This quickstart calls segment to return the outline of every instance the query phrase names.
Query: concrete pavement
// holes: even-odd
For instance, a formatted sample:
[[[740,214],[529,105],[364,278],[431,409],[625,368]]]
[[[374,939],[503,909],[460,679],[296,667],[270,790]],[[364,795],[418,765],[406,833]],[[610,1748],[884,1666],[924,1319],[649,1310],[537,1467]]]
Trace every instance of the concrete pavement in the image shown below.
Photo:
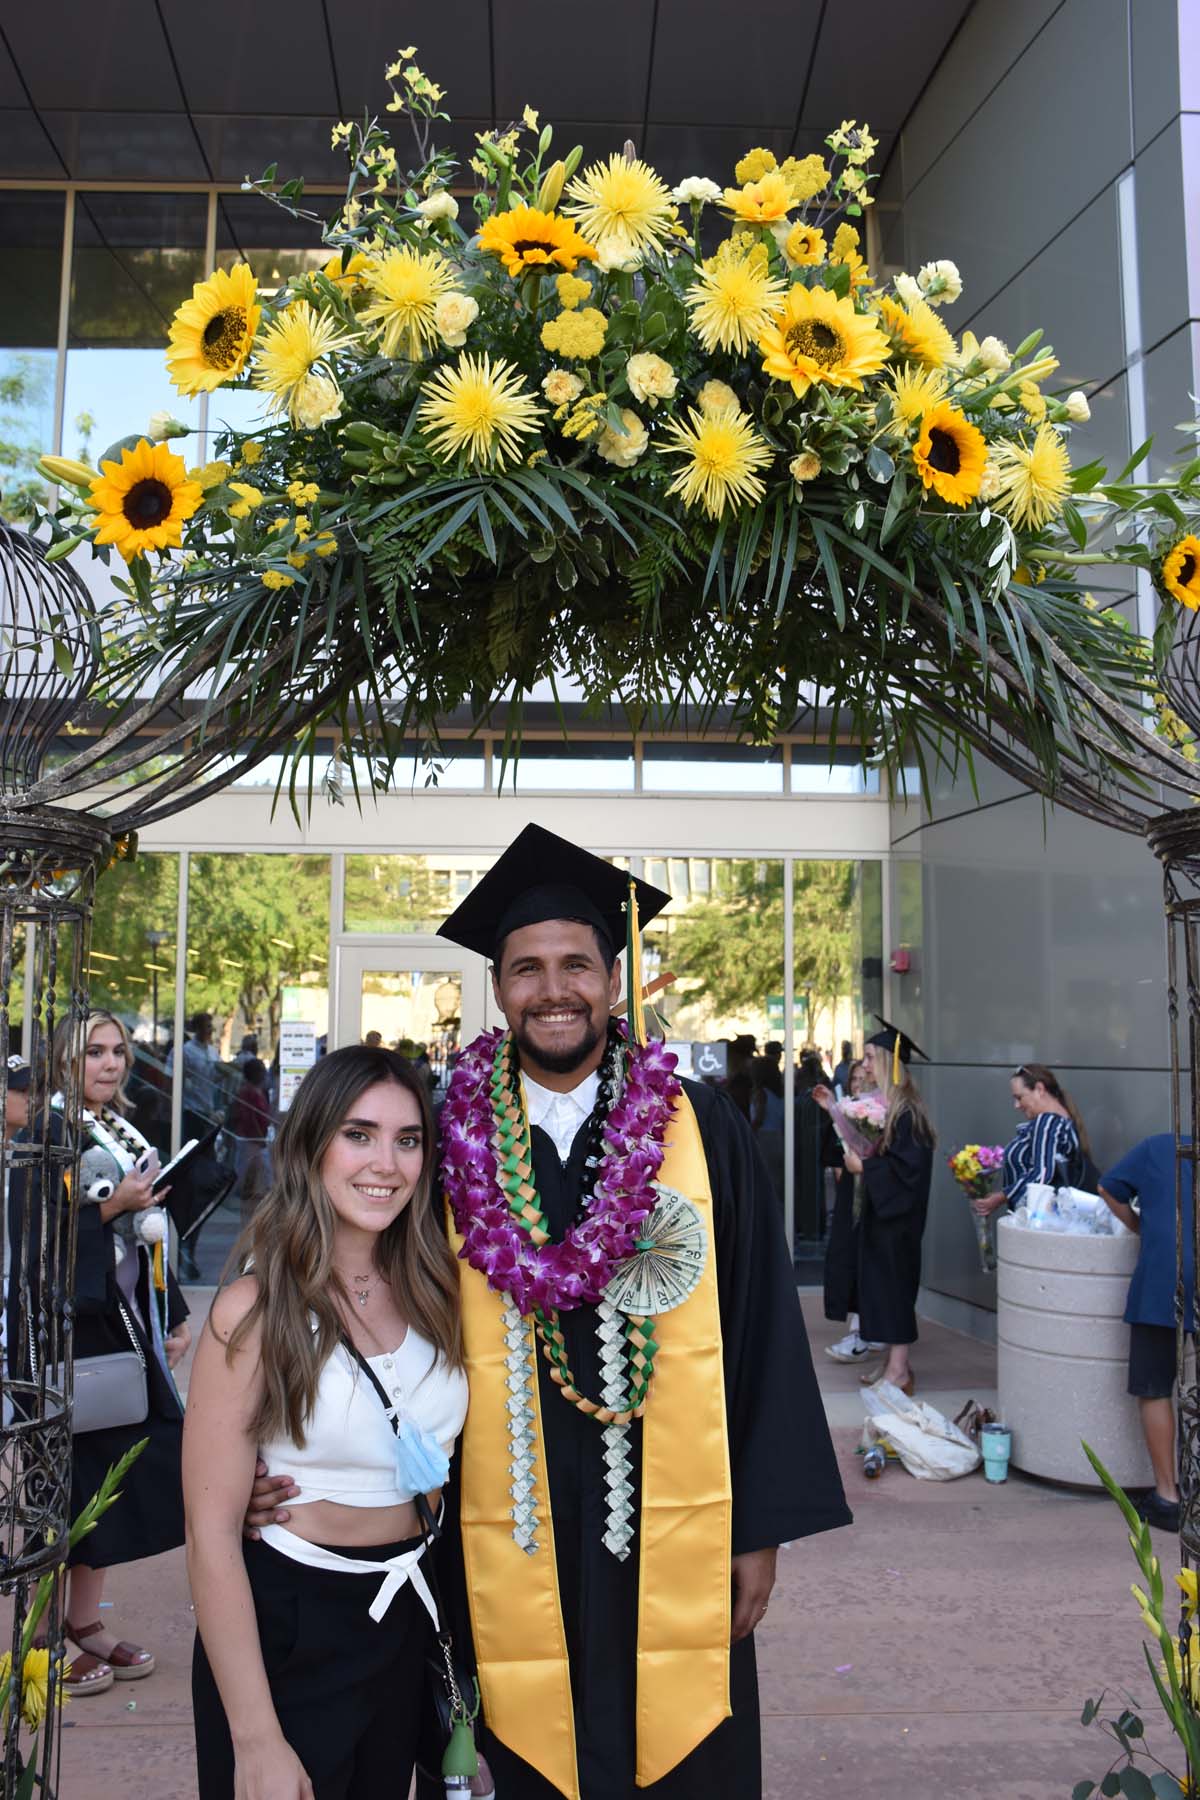
[[[779,1586],[759,1638],[767,1800],[942,1800],[1066,1800],[1075,1781],[1106,1769],[1101,1738],[1078,1725],[1082,1701],[1106,1686],[1150,1702],[1140,1623],[1128,1587],[1136,1572],[1118,1513],[1107,1499],[1057,1489],[1016,1476],[997,1488],[977,1475],[950,1484],[918,1483],[893,1463],[879,1482],[865,1482],[854,1452],[861,1416],[857,1370],[840,1368],[819,1353],[841,1331],[820,1320],[819,1298],[805,1296],[805,1309],[855,1522],[855,1527],[800,1544],[781,1555]],[[105,1621],[155,1650],[159,1668],[150,1680],[69,1705],[65,1721],[61,1794],[68,1800],[190,1800],[194,1793],[188,1673],[193,1626],[181,1552],[113,1572]],[[930,1324],[913,1358],[922,1396],[952,1413],[968,1394],[985,1401],[994,1389],[994,1352],[977,1343]],[[1174,1567],[1174,1544],[1161,1539],[1165,1569]]]

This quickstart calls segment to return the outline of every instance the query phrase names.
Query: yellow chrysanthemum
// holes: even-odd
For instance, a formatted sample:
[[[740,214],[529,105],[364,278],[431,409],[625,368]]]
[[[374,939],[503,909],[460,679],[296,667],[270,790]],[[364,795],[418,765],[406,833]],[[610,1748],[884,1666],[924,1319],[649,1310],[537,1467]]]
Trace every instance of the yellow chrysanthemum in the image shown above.
[[[669,234],[675,215],[669,191],[654,170],[641,160],[627,161],[623,155],[612,155],[606,163],[595,163],[570,182],[567,190],[571,202],[563,209],[577,221],[586,239],[598,247],[625,248],[631,253],[641,253],[661,245]]]
[[[829,169],[820,155],[812,154],[800,159],[789,156],[781,166],[780,173],[788,186],[795,204],[802,204],[827,188],[831,178]]]
[[[241,372],[252,348],[262,310],[256,303],[257,282],[248,264],[239,261],[230,271],[218,270],[194,286],[191,298],[180,306],[170,326],[166,365],[173,384],[182,395],[214,390]]]
[[[382,326],[381,351],[390,359],[402,354],[414,362],[438,339],[435,315],[436,302],[453,286],[454,273],[442,256],[435,252],[417,252],[404,245],[386,253],[367,274],[367,282],[376,302],[362,313],[363,323]]]
[[[946,377],[941,371],[906,365],[896,368],[887,391],[891,406],[893,435],[904,436],[907,430],[919,424],[944,396],[946,387]]]
[[[462,354],[455,366],[441,369],[429,383],[418,414],[435,454],[448,461],[464,452],[470,465],[499,469],[523,457],[525,450],[520,438],[536,431],[543,411],[526,387],[518,370],[506,360]]]
[[[759,180],[768,173],[776,170],[778,166],[776,156],[768,149],[759,147],[750,150],[735,166],[735,180],[741,187]]]
[[[48,1648],[31,1647],[25,1656],[22,1667],[20,1702],[21,1719],[34,1732],[40,1728],[48,1711],[49,1695],[50,1652]],[[70,1674],[71,1662],[66,1660],[60,1669],[55,1702],[60,1708],[69,1699],[63,1684]],[[4,1692],[8,1687],[12,1666],[11,1652],[5,1651],[0,1657],[0,1692]]]
[[[814,382],[861,390],[864,378],[880,371],[890,354],[889,343],[872,318],[856,313],[851,301],[819,286],[810,288],[797,284],[788,289],[784,303],[758,340],[763,356],[762,370],[777,380],[789,382],[798,397],[803,397]]]
[[[180,546],[183,522],[197,510],[204,497],[199,482],[189,479],[184,460],[171,452],[166,444],[152,444],[143,438],[133,450],[123,449],[120,464],[110,459],[101,463],[101,474],[91,485],[89,499],[97,514],[92,521],[96,544],[114,544],[127,564],[148,551]]]
[[[300,422],[299,404],[304,392],[304,385],[316,365],[325,360],[336,350],[353,341],[353,334],[344,331],[339,320],[330,314],[320,313],[308,301],[293,301],[265,331],[256,354],[253,380],[255,387],[270,395],[269,410],[275,412],[288,411],[294,425]]]
[[[932,368],[941,368],[952,362],[957,352],[954,338],[932,307],[922,301],[916,301],[906,307],[885,294],[879,298],[877,310],[890,337],[897,355]]]
[[[250,513],[262,505],[265,497],[261,490],[249,484],[234,481],[229,484],[238,497],[237,501],[228,507],[229,517],[240,519],[249,517]]]
[[[824,260],[826,253],[826,241],[823,233],[815,226],[799,223],[792,227],[783,244],[784,254],[790,264],[797,267],[818,265]]]
[[[1020,440],[994,446],[993,453],[999,484],[995,505],[1015,526],[1039,529],[1058,514],[1070,490],[1070,462],[1064,441],[1050,424],[1042,423],[1037,430],[1031,445]]]
[[[581,311],[565,311],[543,325],[540,339],[546,348],[567,358],[587,360],[598,355],[603,347],[607,330],[607,319],[597,308],[586,308]]]
[[[508,274],[515,279],[529,269],[538,269],[554,265],[572,274],[581,259],[596,260],[597,252],[566,219],[526,206],[521,206],[490,216],[479,233],[479,249],[500,257]]]
[[[1169,594],[1190,611],[1200,610],[1200,539],[1190,534],[1174,544],[1163,559],[1161,570],[1162,585]]]
[[[589,282],[573,274],[563,273],[556,278],[555,289],[560,306],[567,311],[574,310],[591,294],[592,288]]]
[[[700,504],[712,519],[722,517],[726,509],[757,502],[763,497],[766,488],[756,472],[771,463],[771,448],[754,430],[752,420],[734,406],[714,412],[688,411],[687,424],[675,418],[666,427],[666,436],[674,441],[663,444],[662,454],[685,456],[685,465],[669,484],[667,492],[679,494],[688,508]]]
[[[771,171],[758,180],[741,188],[727,188],[724,192],[724,208],[737,218],[750,223],[771,223],[785,218],[795,204],[791,189],[781,174]]]
[[[768,262],[764,254],[740,254],[734,246],[726,243],[709,263],[697,270],[697,280],[685,296],[693,332],[710,353],[718,348],[742,354],[756,343],[786,291],[783,281],[771,275]]]
[[[957,409],[944,400],[925,415],[913,452],[914,465],[925,489],[931,489],[948,504],[964,507],[977,495],[987,457],[987,447],[983,434]]]

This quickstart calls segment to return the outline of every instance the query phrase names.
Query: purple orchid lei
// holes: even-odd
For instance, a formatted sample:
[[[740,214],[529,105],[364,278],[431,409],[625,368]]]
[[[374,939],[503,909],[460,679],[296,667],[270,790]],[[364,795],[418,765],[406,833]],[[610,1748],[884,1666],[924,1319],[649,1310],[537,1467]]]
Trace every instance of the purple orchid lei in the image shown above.
[[[657,1040],[629,1050],[625,1083],[604,1124],[600,1165],[586,1218],[571,1228],[561,1243],[535,1244],[524,1225],[514,1217],[498,1178],[490,1086],[500,1030],[477,1037],[458,1061],[440,1119],[443,1179],[458,1230],[465,1240],[460,1255],[485,1276],[492,1290],[509,1295],[522,1314],[569,1310],[599,1301],[617,1266],[635,1251],[640,1226],[657,1204],[654,1182],[664,1157],[664,1137],[682,1086],[674,1073],[677,1058]]]

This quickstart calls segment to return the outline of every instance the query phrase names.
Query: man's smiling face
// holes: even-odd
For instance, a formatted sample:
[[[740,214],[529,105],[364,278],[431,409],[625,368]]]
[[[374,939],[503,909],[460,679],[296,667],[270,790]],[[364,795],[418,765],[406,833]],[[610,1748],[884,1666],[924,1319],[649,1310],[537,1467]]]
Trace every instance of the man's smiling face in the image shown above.
[[[535,1081],[540,1071],[554,1075],[589,1073],[601,1061],[611,1009],[620,994],[620,962],[608,968],[595,930],[586,923],[564,919],[523,926],[507,934],[492,974],[495,997],[515,1037],[523,1066]]]

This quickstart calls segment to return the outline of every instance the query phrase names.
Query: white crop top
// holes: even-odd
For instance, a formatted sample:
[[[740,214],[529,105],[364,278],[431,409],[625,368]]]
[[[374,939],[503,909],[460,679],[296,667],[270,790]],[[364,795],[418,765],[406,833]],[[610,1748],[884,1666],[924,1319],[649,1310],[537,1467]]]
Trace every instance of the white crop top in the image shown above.
[[[287,1504],[294,1510],[322,1499],[353,1507],[382,1508],[410,1502],[415,1496],[398,1486],[395,1430],[376,1391],[344,1345],[339,1345],[321,1370],[316,1401],[302,1450],[286,1437],[259,1446],[259,1452],[271,1474],[290,1475],[301,1490],[298,1499]],[[468,1397],[466,1375],[443,1364],[433,1346],[411,1326],[397,1350],[366,1359],[399,1415],[429,1433],[450,1453],[465,1421]]]

